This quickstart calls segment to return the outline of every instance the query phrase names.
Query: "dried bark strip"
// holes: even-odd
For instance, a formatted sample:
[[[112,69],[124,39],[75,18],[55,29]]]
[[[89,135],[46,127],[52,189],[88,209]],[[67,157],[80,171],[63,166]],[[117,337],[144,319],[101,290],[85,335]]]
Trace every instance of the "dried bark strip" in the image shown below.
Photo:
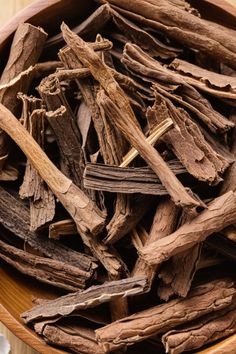
[[[217,340],[228,336],[236,332],[236,312],[235,305],[228,308],[217,312],[203,317],[193,322],[192,325],[187,325],[183,328],[182,328],[168,332],[161,338],[166,350],[166,353],[173,354],[177,354],[182,353],[185,351],[191,351],[199,348],[204,345],[211,343]]]
[[[65,106],[62,106],[57,109],[46,113],[46,117],[56,137],[57,143],[59,147],[60,153],[62,159],[61,164],[61,169],[64,174],[69,178],[78,186],[82,189],[82,176],[84,168],[84,163],[83,159],[80,139],[80,135],[75,122]]]
[[[12,114],[9,110],[2,105],[0,105],[0,126],[19,146],[25,154],[31,161],[32,164],[37,170],[42,179],[47,183],[50,188],[70,214],[75,221],[78,229],[81,234],[85,234],[89,232],[96,234],[100,232],[104,224],[104,215],[97,207],[78,187],[74,185],[70,179],[63,175],[49,159],[45,153],[41,149],[35,141]]]
[[[55,200],[52,192],[43,181],[29,161],[27,161],[23,182],[19,191],[21,198],[30,198],[30,226],[31,230],[36,230],[41,226],[52,220],[55,214]],[[37,107],[41,107],[41,101],[35,98],[24,95],[20,95],[23,102],[22,116],[21,120],[24,126],[29,132],[38,144],[43,148],[44,146],[44,129],[45,111]]]
[[[128,3],[124,0],[108,0],[110,4],[115,5],[131,13],[131,16],[143,24],[150,26],[155,29],[160,30],[170,37],[188,47],[196,49],[221,62],[225,63],[232,68],[236,68],[236,46],[234,42],[234,31],[224,31],[224,28],[218,25],[198,17],[175,6],[170,5],[167,1],[162,1],[154,4],[141,0],[137,0],[131,3]]]
[[[200,67],[196,65],[180,59],[174,59],[169,66],[169,68],[173,69],[178,72],[196,79],[199,80],[199,84],[204,84],[215,89],[221,89],[225,91],[234,92],[236,93],[236,78],[232,76],[223,75]]]
[[[94,307],[105,302],[108,302],[120,297],[133,296],[147,291],[147,282],[145,277],[133,277],[125,279],[108,282],[101,285],[91,287],[82,292],[78,292],[60,297],[54,300],[46,301],[28,311],[24,312],[21,316],[26,323],[38,321],[44,319],[48,319],[57,317],[58,319],[69,315],[80,309],[84,309]]]
[[[32,70],[31,66],[36,64],[41,53],[47,37],[47,35],[42,28],[33,26],[27,23],[21,23],[15,33],[12,44],[7,64],[2,74],[0,81],[1,88],[0,89],[0,102],[6,106],[11,111],[15,114],[17,109],[18,102],[16,98],[18,92],[26,93],[33,77],[30,73]],[[9,149],[9,140],[5,133],[0,129],[0,157],[7,156]],[[18,79],[14,85],[8,85],[18,77]],[[22,73],[27,70],[27,75]],[[31,46],[33,42],[35,45]]]
[[[212,312],[225,308],[230,305],[235,294],[236,290],[231,280],[223,279],[210,282],[206,284],[200,285],[191,290],[187,299],[176,299],[160,305],[153,307],[112,323],[95,331],[98,342],[107,353],[116,349],[131,345],[137,342],[142,341],[157,334],[165,332],[176,326],[187,322]]]
[[[3,226],[33,248],[48,257],[77,267],[87,272],[91,272],[91,276],[93,275],[93,271],[97,266],[94,258],[73,250],[60,243],[52,241],[45,237],[30,230],[30,223],[29,210],[22,201],[2,188],[0,186],[0,200],[1,204],[0,213],[0,221]]]
[[[77,291],[86,287],[86,283],[91,276],[91,272],[86,272],[64,262],[61,262],[56,260],[34,255],[30,253],[9,245],[0,240],[0,258],[15,268],[22,273],[30,276],[44,283],[70,291]]]
[[[186,223],[173,233],[162,239],[153,243],[149,246],[144,247],[140,252],[142,258],[150,265],[159,264],[173,256],[181,252],[189,249],[195,245],[205,240],[209,236],[215,232],[217,232],[235,222],[236,214],[236,194],[231,191],[215,199],[209,204],[207,209],[202,212],[197,216]]]
[[[107,165],[87,163],[85,169],[83,179],[84,187],[97,190],[101,190],[111,192],[131,194],[129,193],[137,193],[157,195],[164,195],[168,194],[164,186],[163,187],[155,173],[148,167],[130,167],[132,168],[124,167],[119,167]],[[171,169],[176,175],[181,174],[186,172],[185,168],[177,161],[173,161],[169,160],[168,164]]]

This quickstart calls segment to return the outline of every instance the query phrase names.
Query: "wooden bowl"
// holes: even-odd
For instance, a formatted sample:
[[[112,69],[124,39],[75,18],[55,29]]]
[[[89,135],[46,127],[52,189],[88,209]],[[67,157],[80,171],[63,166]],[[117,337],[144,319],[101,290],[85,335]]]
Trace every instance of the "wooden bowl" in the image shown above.
[[[31,347],[43,354],[66,354],[66,351],[61,350],[50,347],[32,330],[24,325],[20,317],[21,313],[32,307],[34,298],[54,298],[59,295],[55,290],[34,280],[22,275],[3,263],[0,267],[0,319],[4,325],[18,337]],[[41,26],[51,35],[58,33],[60,24],[63,20],[70,25],[83,20],[91,13],[94,7],[93,0],[39,0],[24,9],[0,29],[0,49],[1,65],[5,64],[3,58],[7,58],[13,35],[19,23],[24,22],[28,22],[34,25]],[[225,1],[221,0],[190,0],[194,7],[198,8],[203,17],[236,29],[236,8]],[[235,335],[205,350],[198,352],[204,354],[236,354],[236,335]]]

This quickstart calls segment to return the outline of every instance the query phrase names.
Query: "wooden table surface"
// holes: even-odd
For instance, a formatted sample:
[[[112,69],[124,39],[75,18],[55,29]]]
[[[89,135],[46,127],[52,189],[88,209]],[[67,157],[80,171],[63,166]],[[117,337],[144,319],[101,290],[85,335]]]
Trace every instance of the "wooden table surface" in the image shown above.
[[[33,0],[0,0],[1,5],[0,18],[0,25],[1,25],[13,16],[17,12],[25,6],[33,2]],[[0,333],[3,333],[8,339],[11,345],[11,354],[40,354],[30,348],[21,341],[6,329],[7,328],[0,323]],[[232,4],[236,5],[236,0],[227,0]]]

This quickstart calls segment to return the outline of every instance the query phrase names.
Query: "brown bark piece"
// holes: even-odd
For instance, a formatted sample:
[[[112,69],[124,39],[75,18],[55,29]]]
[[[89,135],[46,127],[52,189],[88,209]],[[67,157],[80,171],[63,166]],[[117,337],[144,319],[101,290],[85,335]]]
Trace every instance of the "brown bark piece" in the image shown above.
[[[108,302],[117,298],[136,295],[145,292],[147,289],[147,282],[145,277],[133,277],[125,279],[108,282],[101,285],[91,287],[82,292],[78,292],[60,297],[54,300],[45,301],[41,304],[22,314],[22,317],[26,323],[38,321],[44,319],[48,319],[57,317],[58,319],[73,313],[77,310],[82,309],[91,308],[103,303]]]
[[[164,195],[168,194],[165,188],[161,184],[155,173],[148,167],[118,167],[110,165],[97,164],[87,163],[85,169],[83,179],[85,188],[89,188],[93,189],[119,193],[137,193],[159,195]],[[186,170],[178,160],[171,160],[167,163],[170,168],[176,175],[185,173]]]
[[[189,249],[195,245],[205,240],[209,236],[215,232],[217,232],[235,222],[236,216],[236,194],[231,191],[213,200],[208,206],[208,208],[186,223],[173,233],[162,239],[155,242],[150,245],[145,247],[140,252],[141,256],[149,265],[159,264],[173,256],[181,252]]]
[[[19,193],[22,198],[30,198],[30,226],[31,230],[35,230],[52,220],[55,214],[55,200],[52,192],[43,181],[29,161],[27,161],[24,178]],[[37,108],[41,106],[41,101],[24,95],[21,98],[23,102],[23,113],[21,119],[25,128],[26,128],[38,144],[43,148],[44,146],[44,136],[45,110]]]
[[[0,80],[0,101],[11,111],[15,114],[19,103],[16,98],[18,92],[26,93],[33,77],[33,70],[32,65],[35,65],[41,53],[47,37],[47,35],[42,28],[33,26],[33,25],[26,23],[21,23],[15,33],[11,47],[9,58]],[[1,129],[0,134],[0,157],[7,156],[9,149],[9,140]]]
[[[167,353],[172,354],[177,354],[182,353],[185,351],[191,351],[199,348],[205,345],[213,342],[217,340],[231,335],[236,332],[236,312],[235,305],[225,309],[209,315],[203,317],[197,320],[193,321],[192,325],[187,325],[183,328],[178,329],[168,332],[162,337],[162,341],[165,347]]]
[[[89,256],[73,250],[60,243],[56,242],[45,237],[30,230],[30,214],[29,210],[22,201],[5,190],[1,186],[0,191],[0,199],[1,203],[0,214],[0,221],[3,226],[25,242],[25,244],[30,246],[44,255],[48,257],[59,261],[64,262],[79,268],[87,272],[91,272],[91,277],[96,266],[95,259]]]
[[[107,352],[120,348],[131,345],[137,342],[142,341],[157,334],[165,332],[176,326],[187,322],[212,312],[225,308],[230,305],[236,290],[232,281],[224,279],[210,282],[206,284],[200,285],[191,290],[187,299],[176,299],[168,302],[137,313],[96,330],[96,337],[99,343],[103,348]]]
[[[90,278],[91,274],[90,272],[86,272],[64,262],[38,256],[9,245],[0,240],[0,258],[15,268],[22,273],[30,276],[35,278],[40,281],[69,291],[78,291],[78,289],[85,289],[87,280]]]

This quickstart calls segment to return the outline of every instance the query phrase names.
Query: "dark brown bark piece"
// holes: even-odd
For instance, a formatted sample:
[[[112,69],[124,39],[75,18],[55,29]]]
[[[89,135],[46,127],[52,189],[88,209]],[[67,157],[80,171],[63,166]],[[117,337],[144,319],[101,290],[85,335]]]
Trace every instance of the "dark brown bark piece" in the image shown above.
[[[8,60],[0,79],[0,101],[10,110],[15,114],[19,103],[17,99],[17,93],[20,92],[26,93],[33,77],[32,71],[33,71],[32,65],[35,65],[41,53],[47,37],[47,35],[42,28],[33,26],[33,25],[26,23],[21,23],[15,33],[12,44]],[[0,134],[0,157],[7,156],[9,149],[9,140],[5,133],[1,129]],[[13,85],[14,79],[16,81]]]
[[[66,295],[53,300],[46,301],[41,304],[22,314],[22,317],[26,323],[38,321],[44,319],[48,319],[57,317],[58,319],[62,317],[67,316],[80,309],[84,309],[94,307],[105,302],[113,300],[117,298],[136,295],[147,291],[147,282],[145,277],[133,277],[130,278],[108,282],[101,285],[91,287],[84,291]]]
[[[217,232],[235,222],[236,214],[236,194],[231,191],[213,200],[208,206],[208,208],[179,228],[178,230],[164,238],[155,242],[150,245],[143,248],[140,252],[144,260],[149,264],[159,264],[173,256],[181,252],[189,249],[195,245],[205,240],[209,236],[215,232]]]
[[[87,163],[84,172],[83,180],[85,188],[89,188],[97,190],[120,193],[137,193],[159,195],[164,195],[168,194],[164,186],[163,187],[155,173],[148,167],[118,167],[110,165],[96,164]],[[168,164],[171,169],[176,175],[181,174],[186,172],[185,168],[176,160],[169,160]]]
[[[68,291],[77,291],[86,287],[86,283],[91,277],[91,273],[81,270],[77,267],[72,266],[67,263],[35,255],[17,248],[9,245],[0,240],[0,258],[15,268],[22,273],[30,276],[42,282],[64,289]]]
[[[225,308],[230,305],[236,290],[231,280],[222,279],[206,283],[193,288],[186,299],[176,299],[134,314],[130,316],[110,324],[95,331],[98,342],[103,348],[107,352],[120,348],[131,345],[137,342],[142,341],[157,334],[165,332],[176,326],[187,322],[212,312]]]
[[[60,153],[62,160],[61,164],[63,173],[73,181],[78,187],[83,187],[82,181],[82,177],[84,168],[84,163],[82,155],[82,151],[80,139],[80,134],[73,117],[72,118],[70,114],[65,106],[62,106],[54,111],[50,111],[46,113],[46,117],[55,135],[57,143],[59,147]]]
[[[77,267],[87,272],[93,272],[96,267],[95,259],[89,256],[73,250],[57,242],[48,239],[37,233],[30,230],[30,214],[29,210],[22,201],[12,194],[0,187],[0,199],[1,203],[0,214],[0,221],[3,226],[14,234],[34,249],[48,257]]]
[[[30,226],[31,230],[35,230],[52,220],[55,214],[55,200],[52,192],[43,181],[29,161],[27,161],[23,182],[20,188],[19,195],[20,193],[21,198],[29,198],[30,202]],[[22,116],[21,120],[23,124],[38,144],[44,149],[45,119],[45,111],[38,107],[41,107],[41,100],[32,97],[28,97],[22,94],[21,98],[23,102]]]
[[[220,339],[228,336],[236,332],[236,313],[235,304],[225,309],[209,315],[204,316],[197,320],[193,321],[193,323],[182,328],[174,330],[168,332],[162,337],[162,341],[165,347],[167,353],[172,354],[177,354],[182,353],[186,351],[191,351],[199,348],[205,345],[213,342]]]

